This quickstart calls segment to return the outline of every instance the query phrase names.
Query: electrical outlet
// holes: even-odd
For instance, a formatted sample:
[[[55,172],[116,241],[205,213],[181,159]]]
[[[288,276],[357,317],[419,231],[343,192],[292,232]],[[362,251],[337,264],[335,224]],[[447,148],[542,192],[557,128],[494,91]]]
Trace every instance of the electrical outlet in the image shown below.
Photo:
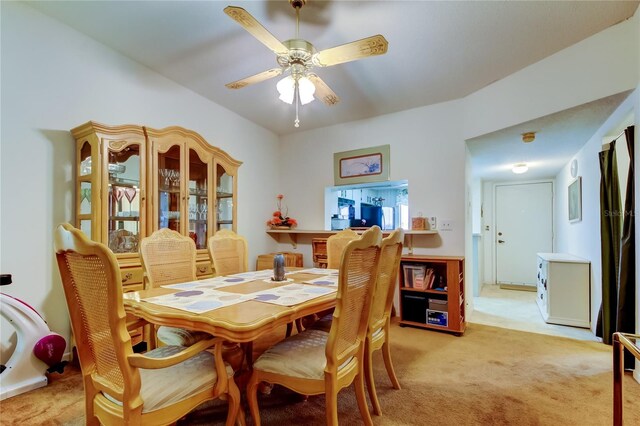
[[[453,231],[454,225],[454,221],[449,219],[443,219],[441,220],[440,221],[440,228],[438,228],[442,231]]]
[[[435,216],[430,216],[432,217],[428,217],[429,225],[429,230],[437,230],[437,220]]]

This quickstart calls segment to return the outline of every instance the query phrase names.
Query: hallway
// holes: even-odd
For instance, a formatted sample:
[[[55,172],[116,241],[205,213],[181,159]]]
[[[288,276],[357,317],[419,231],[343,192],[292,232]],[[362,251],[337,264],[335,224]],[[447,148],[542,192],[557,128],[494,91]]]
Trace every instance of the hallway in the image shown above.
[[[549,324],[544,322],[535,300],[537,292],[500,289],[499,285],[483,285],[480,296],[474,298],[474,309],[469,318],[469,322],[511,329],[566,337],[580,340],[595,341],[601,341],[589,329]]]

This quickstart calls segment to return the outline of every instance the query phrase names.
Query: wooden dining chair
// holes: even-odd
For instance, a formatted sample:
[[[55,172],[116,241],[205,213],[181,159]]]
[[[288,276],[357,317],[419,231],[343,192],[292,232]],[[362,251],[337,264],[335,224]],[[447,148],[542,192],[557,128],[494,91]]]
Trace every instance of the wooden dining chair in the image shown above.
[[[366,381],[369,395],[375,414],[381,415],[382,411],[376,392],[373,371],[373,353],[381,348],[386,370],[394,388],[400,390],[400,384],[395,373],[391,358],[389,343],[389,336],[391,312],[398,273],[402,252],[404,236],[403,230],[399,228],[382,240],[376,288],[373,297],[370,317],[365,346],[365,359]]]
[[[228,229],[219,229],[208,241],[208,248],[214,271],[216,276],[223,276],[246,272],[248,271],[248,245],[246,239],[233,231]],[[247,365],[251,365],[253,361],[253,342],[247,342],[240,344],[241,350],[242,348],[239,364],[241,366],[244,358],[247,362]]]
[[[375,414],[381,415],[382,411],[376,393],[373,372],[373,353],[377,350],[382,349],[383,358],[387,372],[394,388],[400,390],[400,384],[395,373],[390,354],[389,339],[390,320],[396,281],[402,254],[404,231],[399,228],[394,231],[387,237],[382,240],[376,288],[373,297],[371,312],[365,346],[365,359],[366,381],[369,394]],[[329,331],[332,325],[333,315],[325,315],[310,327],[317,330]]]
[[[85,422],[89,425],[107,424],[138,425],[142,424],[161,425],[174,423],[204,401],[222,397],[228,400],[227,426],[234,425],[241,403],[239,390],[232,378],[234,372],[221,358],[222,339],[216,338],[203,340],[187,348],[176,346],[166,346],[141,354],[133,353],[130,336],[127,331],[120,270],[114,254],[103,244],[91,241],[79,230],[67,224],[57,226],[54,233],[56,256],[75,339],[85,392]],[[212,348],[214,353],[209,353],[206,348]]]
[[[196,271],[196,246],[192,239],[168,228],[162,228],[152,233],[149,237],[143,238],[140,244],[140,256],[148,288],[153,288],[165,285],[197,280]],[[166,345],[189,346],[200,340],[212,337],[207,333],[166,326],[155,327],[155,331],[151,337],[151,347],[156,347],[157,340]]]
[[[209,238],[208,244],[209,252],[215,272],[216,276],[224,276],[248,271],[248,246],[245,238],[228,229],[220,229],[213,236]]]
[[[359,234],[350,229],[345,229],[329,237],[326,242],[327,258],[327,268],[332,269],[337,269],[340,267],[342,255],[347,244],[352,241],[360,238]],[[306,317],[301,320],[301,324],[306,328],[313,328],[319,320],[325,322],[319,326],[328,330],[330,327],[330,319],[333,313],[333,309],[329,309],[322,312],[312,315]]]
[[[338,425],[337,397],[340,390],[354,382],[358,406],[365,424],[372,425],[364,389],[364,346],[370,313],[372,295],[374,290],[380,252],[381,230],[375,226],[363,233],[361,238],[352,241],[345,247],[340,268],[335,310],[333,323],[330,332],[310,329],[285,339],[264,352],[254,363],[252,373],[247,386],[247,398],[251,414],[256,425],[261,425],[257,397],[257,387],[262,381],[284,386],[296,392],[306,395],[326,394],[326,420],[328,425]]]
[[[354,231],[350,229],[345,229],[329,237],[326,244],[327,254],[327,268],[332,269],[337,269],[340,267],[342,254],[347,244],[352,241],[359,238],[359,235]]]

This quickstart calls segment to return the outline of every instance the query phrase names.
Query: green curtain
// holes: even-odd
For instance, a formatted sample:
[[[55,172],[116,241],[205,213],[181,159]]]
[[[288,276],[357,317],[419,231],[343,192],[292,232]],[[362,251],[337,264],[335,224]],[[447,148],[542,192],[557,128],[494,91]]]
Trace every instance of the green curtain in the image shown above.
[[[634,167],[634,126],[626,128],[625,133],[630,160],[627,181],[624,209],[622,213],[623,220],[618,273],[617,304],[617,316],[616,331],[628,333],[635,333],[635,305],[636,301],[635,282],[635,222]],[[624,364],[626,369],[634,369],[634,356],[626,350]]]
[[[596,335],[602,338],[604,343],[612,345],[612,335],[616,328],[617,306],[617,282],[618,276],[617,269],[619,264],[620,232],[620,202],[619,185],[617,169],[617,161],[615,151],[615,141],[611,141],[609,149],[599,153],[601,177],[600,184],[601,259],[602,269],[602,302],[598,316],[596,328]]]

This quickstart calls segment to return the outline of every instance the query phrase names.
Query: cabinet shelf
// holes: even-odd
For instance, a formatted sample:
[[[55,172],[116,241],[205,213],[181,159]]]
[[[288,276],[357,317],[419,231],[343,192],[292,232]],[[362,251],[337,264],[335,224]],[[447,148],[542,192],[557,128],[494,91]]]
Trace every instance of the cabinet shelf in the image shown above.
[[[178,188],[167,189],[165,188],[160,188],[159,191],[160,193],[175,194],[180,194],[181,192],[182,191]]]
[[[441,294],[447,294],[448,290],[444,289],[440,290],[436,289],[421,289],[409,287],[401,287],[400,290],[403,291],[408,291],[420,293]]]
[[[400,264],[398,281],[400,297],[400,324],[423,328],[450,332],[460,335],[464,333],[466,327],[463,270],[464,272],[464,257],[409,255],[403,255]],[[434,282],[446,286],[446,289],[426,288],[418,288],[411,286],[414,284],[419,287],[433,285]]]
[[[227,198],[232,198],[233,196],[233,194],[232,193],[224,192],[217,192],[216,195],[218,199]]]
[[[445,331],[452,331],[446,326],[445,326],[434,324],[427,324],[419,322],[404,320],[400,320],[399,323],[401,325],[406,325],[410,326],[423,328],[427,329],[431,329]],[[462,334],[462,332],[461,332],[457,332],[455,333]]]
[[[109,181],[109,185],[112,186],[124,187],[133,188],[138,188],[139,186],[139,181],[132,180],[118,179],[110,179]]]
[[[220,224],[231,224],[234,222],[231,220],[218,220],[217,223]]]
[[[110,215],[109,220],[114,221],[139,221],[141,217],[137,216],[111,216]]]

